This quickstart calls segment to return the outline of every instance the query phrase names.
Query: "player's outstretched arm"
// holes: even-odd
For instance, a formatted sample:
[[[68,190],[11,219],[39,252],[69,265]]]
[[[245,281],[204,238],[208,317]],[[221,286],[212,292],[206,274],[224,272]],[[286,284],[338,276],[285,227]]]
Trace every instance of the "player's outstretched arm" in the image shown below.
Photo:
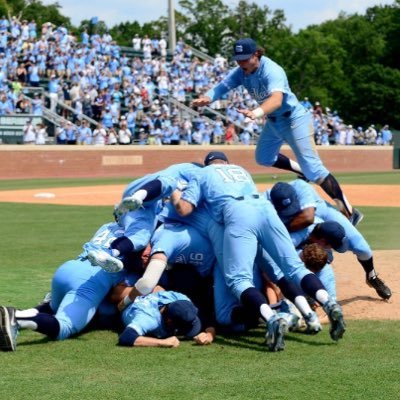
[[[169,337],[164,339],[152,338],[154,337],[138,336],[133,345],[136,347],[157,347],[174,348],[179,347],[180,343],[179,339],[175,336]]]
[[[211,98],[207,96],[200,96],[200,97],[192,101],[191,105],[193,106],[191,107],[200,107],[209,105],[211,102]]]

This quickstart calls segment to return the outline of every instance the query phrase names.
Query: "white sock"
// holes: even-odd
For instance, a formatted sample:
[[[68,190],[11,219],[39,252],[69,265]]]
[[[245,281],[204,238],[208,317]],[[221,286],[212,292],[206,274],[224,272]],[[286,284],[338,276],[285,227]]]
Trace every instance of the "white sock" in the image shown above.
[[[140,190],[139,190],[132,195],[135,199],[140,199],[138,200],[144,201],[145,197],[146,199],[147,194],[147,190],[142,189]]]
[[[330,300],[328,292],[324,289],[321,289],[316,292],[315,298],[319,303],[323,305]]]
[[[307,300],[304,296],[298,296],[294,299],[294,303],[295,305],[299,310],[303,316],[306,316],[313,312]]]
[[[260,313],[262,317],[265,321],[268,321],[271,317],[275,315],[275,312],[270,308],[268,304],[262,304],[260,307]]]
[[[27,318],[32,318],[36,316],[39,312],[37,309],[31,308],[32,309],[22,310],[16,310],[15,315],[18,325],[21,329],[26,329],[37,330],[38,325],[37,324],[37,323]]]

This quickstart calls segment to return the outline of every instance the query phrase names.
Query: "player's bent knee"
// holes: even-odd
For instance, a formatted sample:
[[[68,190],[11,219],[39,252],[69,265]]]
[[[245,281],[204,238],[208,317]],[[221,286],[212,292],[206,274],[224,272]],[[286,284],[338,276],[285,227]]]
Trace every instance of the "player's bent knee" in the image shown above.
[[[268,167],[272,166],[274,164],[275,160],[274,158],[267,158],[265,154],[260,152],[256,150],[255,155],[255,159],[257,164]]]

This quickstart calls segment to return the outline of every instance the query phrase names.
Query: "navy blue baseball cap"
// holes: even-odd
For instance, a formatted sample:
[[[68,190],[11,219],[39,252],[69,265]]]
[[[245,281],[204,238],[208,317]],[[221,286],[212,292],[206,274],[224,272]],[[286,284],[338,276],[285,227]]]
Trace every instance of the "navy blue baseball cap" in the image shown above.
[[[270,198],[279,216],[286,217],[292,217],[299,213],[301,210],[300,204],[296,193],[294,188],[290,184],[283,182],[277,182],[272,188],[270,192]]]
[[[338,250],[342,247],[346,235],[345,230],[342,225],[335,221],[326,221],[317,225],[314,229],[313,234],[320,238],[325,239],[327,243],[331,245],[333,249]]]
[[[241,61],[249,59],[257,50],[257,45],[256,43],[253,39],[249,38],[244,38],[236,41],[234,45],[233,52],[233,59],[236,61]]]
[[[187,300],[178,300],[168,304],[166,312],[166,316],[172,320],[174,326],[177,330],[178,334],[183,335],[189,338],[192,338],[200,333],[201,329],[201,322],[198,316],[198,310],[191,301]]]
[[[210,164],[213,161],[219,159],[217,160],[222,160],[228,162],[230,162],[225,154],[225,153],[218,151],[213,151],[208,153],[204,160],[204,165],[206,166]]]

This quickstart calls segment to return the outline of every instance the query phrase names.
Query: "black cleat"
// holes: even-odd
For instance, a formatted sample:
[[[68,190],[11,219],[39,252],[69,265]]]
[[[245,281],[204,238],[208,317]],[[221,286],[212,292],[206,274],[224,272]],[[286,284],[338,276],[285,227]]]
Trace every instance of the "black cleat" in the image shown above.
[[[383,280],[382,280],[377,276],[375,276],[371,278],[367,278],[367,285],[375,289],[377,293],[382,299],[387,300],[392,296],[392,293],[389,287],[385,284]]]
[[[16,351],[16,340],[18,333],[18,325],[15,317],[15,313],[16,309],[12,307],[6,307],[0,306],[0,350],[5,351]]]
[[[349,218],[349,220],[354,227],[355,227],[363,220],[364,216],[358,209],[354,208],[353,207],[353,212]]]

